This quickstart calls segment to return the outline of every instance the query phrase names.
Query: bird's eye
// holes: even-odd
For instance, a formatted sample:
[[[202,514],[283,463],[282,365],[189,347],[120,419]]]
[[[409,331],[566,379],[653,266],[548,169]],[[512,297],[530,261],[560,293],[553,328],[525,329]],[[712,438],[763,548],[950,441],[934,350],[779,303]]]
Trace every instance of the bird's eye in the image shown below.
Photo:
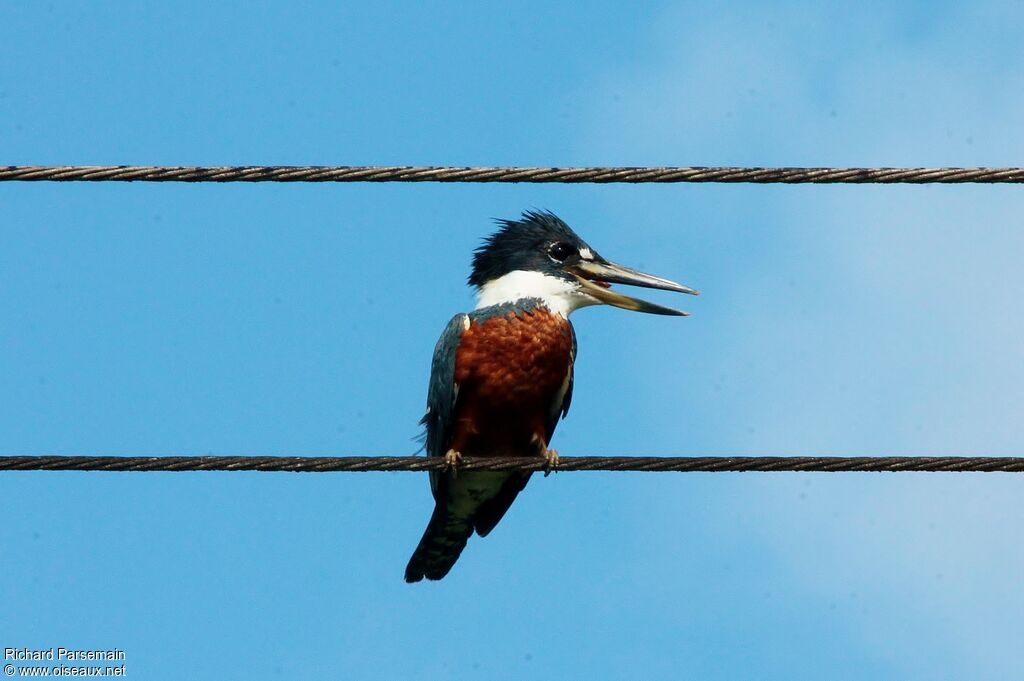
[[[549,247],[548,253],[553,259],[559,262],[563,262],[571,256],[576,251],[570,244],[563,242],[556,242]]]

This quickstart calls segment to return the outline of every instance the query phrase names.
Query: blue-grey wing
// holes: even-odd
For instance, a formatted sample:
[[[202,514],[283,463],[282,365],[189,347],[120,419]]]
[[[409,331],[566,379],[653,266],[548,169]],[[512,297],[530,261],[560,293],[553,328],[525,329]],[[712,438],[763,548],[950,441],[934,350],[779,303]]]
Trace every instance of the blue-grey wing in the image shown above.
[[[572,340],[572,344],[568,372],[566,379],[566,388],[559,395],[552,406],[549,418],[547,424],[547,439],[549,443],[560,418],[564,418],[568,413],[571,403],[573,393],[574,377],[574,366],[577,350],[577,341],[574,329],[570,323],[569,327]]]
[[[444,456],[447,451],[450,441],[454,408],[459,389],[454,380],[456,354],[462,333],[469,327],[469,317],[465,314],[459,314],[452,318],[443,332],[436,345],[433,355],[427,401],[427,410],[420,422],[426,427],[425,447],[428,456]]]

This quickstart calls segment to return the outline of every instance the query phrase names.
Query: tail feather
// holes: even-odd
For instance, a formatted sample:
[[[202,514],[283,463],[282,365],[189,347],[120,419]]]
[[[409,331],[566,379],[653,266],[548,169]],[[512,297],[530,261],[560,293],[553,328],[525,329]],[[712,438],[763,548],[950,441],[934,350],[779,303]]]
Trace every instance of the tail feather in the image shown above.
[[[470,518],[452,516],[437,504],[427,527],[406,568],[405,575],[405,582],[418,582],[425,577],[429,580],[439,580],[449,572],[459,557],[473,531],[473,524]]]

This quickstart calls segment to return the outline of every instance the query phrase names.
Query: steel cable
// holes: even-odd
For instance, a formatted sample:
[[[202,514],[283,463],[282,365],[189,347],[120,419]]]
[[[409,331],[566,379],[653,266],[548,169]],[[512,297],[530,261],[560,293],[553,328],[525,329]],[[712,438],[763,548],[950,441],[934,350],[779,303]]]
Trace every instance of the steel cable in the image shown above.
[[[562,457],[556,471],[729,472],[1024,472],[1024,457],[907,457],[779,457],[773,456],[733,457],[593,457]],[[58,471],[161,472],[205,471],[322,472],[423,471],[443,469],[444,461],[438,458],[419,456],[383,457],[204,456],[118,457],[114,456],[1,456],[0,471]],[[485,458],[465,458],[459,466],[459,471],[544,471],[544,459],[529,457],[489,457]]]
[[[0,181],[176,182],[394,182],[537,183],[804,183],[829,184],[1024,183],[1024,167],[1000,168],[896,168],[890,167],[860,168],[788,167],[770,168],[748,167],[466,167],[426,166],[122,166],[0,166]]]

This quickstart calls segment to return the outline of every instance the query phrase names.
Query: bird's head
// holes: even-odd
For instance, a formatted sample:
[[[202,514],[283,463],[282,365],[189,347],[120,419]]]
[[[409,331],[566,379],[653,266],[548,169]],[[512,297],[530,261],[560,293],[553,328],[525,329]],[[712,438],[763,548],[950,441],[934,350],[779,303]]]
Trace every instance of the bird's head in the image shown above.
[[[478,308],[528,298],[540,298],[553,311],[566,316],[577,308],[597,304],[607,304],[630,310],[667,315],[683,315],[687,313],[624,295],[612,290],[610,286],[615,283],[667,290],[696,295],[698,290],[613,263],[603,258],[574,232],[564,221],[548,211],[527,211],[517,220],[499,220],[500,229],[489,237],[475,253],[469,283],[478,289],[479,299]]]

